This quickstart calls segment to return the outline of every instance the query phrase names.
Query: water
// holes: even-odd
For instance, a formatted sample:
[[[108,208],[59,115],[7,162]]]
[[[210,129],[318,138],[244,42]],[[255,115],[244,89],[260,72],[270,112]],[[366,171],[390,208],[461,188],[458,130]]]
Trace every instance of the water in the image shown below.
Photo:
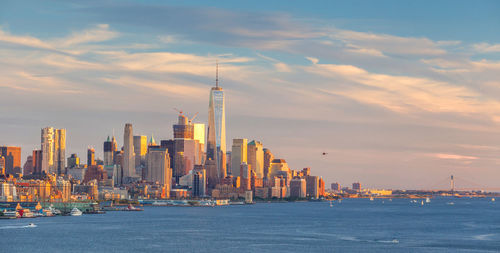
[[[430,204],[412,203],[407,199],[382,200],[346,199],[341,203],[335,202],[331,208],[328,202],[268,203],[243,206],[209,207],[146,207],[144,212],[109,212],[103,215],[85,215],[78,217],[65,216],[33,219],[0,220],[0,252],[207,252],[412,252],[500,252],[500,206],[489,199],[442,198],[432,200]],[[37,227],[26,227],[30,223],[35,223]],[[454,201],[454,205],[446,204]]]

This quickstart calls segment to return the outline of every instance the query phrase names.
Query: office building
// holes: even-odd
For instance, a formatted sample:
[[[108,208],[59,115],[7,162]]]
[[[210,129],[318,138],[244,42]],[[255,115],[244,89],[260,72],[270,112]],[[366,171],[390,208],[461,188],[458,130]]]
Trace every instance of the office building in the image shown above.
[[[260,179],[264,178],[264,155],[263,146],[261,142],[253,140],[249,144],[248,142],[247,151],[247,161],[250,166],[251,166],[252,170],[256,173],[256,177]]]
[[[306,182],[306,196],[307,196],[314,199],[318,199],[319,197],[319,177],[317,176],[305,176]]]
[[[19,147],[7,146],[0,146],[0,156],[3,156],[5,164],[4,163],[5,173],[8,174],[16,174],[21,172],[21,148]]]
[[[29,175],[33,174],[33,158],[30,154],[30,156],[28,156],[26,161],[23,167],[22,175]]]
[[[296,177],[297,178],[293,178],[290,182],[290,194],[289,194],[291,198],[305,198],[306,196],[306,180],[302,178]]]
[[[147,137],[147,136],[142,135],[140,136],[134,136],[133,139],[135,158],[135,167],[137,176],[143,177],[143,170],[146,166],[146,154],[148,150]]]
[[[208,131],[206,145],[207,145],[206,158],[207,163],[210,160],[214,161],[216,166],[218,178],[222,179],[227,176],[225,155],[226,155],[226,135],[224,91],[218,84],[218,66],[217,64],[216,73],[216,86],[211,88],[209,101],[208,122]]]
[[[170,187],[172,175],[172,171],[170,167],[170,159],[168,154],[168,150],[166,148],[156,147],[151,147],[148,151],[146,157],[147,164],[146,168],[145,179],[147,182],[158,183],[162,185],[168,185],[170,192]]]
[[[231,167],[234,168],[240,168],[241,163],[248,163],[247,157],[248,155],[248,149],[247,151],[248,146],[247,139],[233,139],[233,141],[231,153]],[[236,177],[240,176],[240,171],[238,170],[233,170],[232,173],[233,176]]]
[[[80,158],[76,155],[78,154],[71,154],[71,156],[67,158],[67,165],[68,169],[69,169],[81,166],[80,165]]]
[[[55,129],[51,127],[46,127],[41,130],[41,140],[42,162],[42,171],[46,173],[59,174],[65,173],[65,160],[66,138],[66,129]]]
[[[336,191],[340,191],[341,189],[341,188],[340,184],[336,182],[337,183],[332,183],[331,186],[331,190]]]
[[[358,182],[356,182],[352,184],[352,189],[355,191],[359,191],[357,192],[361,191],[361,184]]]
[[[87,166],[91,166],[96,165],[95,156],[95,152],[94,148],[88,148],[87,153]]]
[[[207,195],[207,191],[206,186],[207,186],[206,177],[206,171],[203,166],[204,165],[196,165],[193,171],[192,196],[195,197],[203,197]]]
[[[274,159],[274,156],[269,149],[264,148],[263,150],[264,154],[264,160],[263,169],[265,179],[270,177],[270,172],[271,164]]]
[[[114,164],[114,160],[113,158],[114,154],[117,150],[117,145],[116,140],[114,136],[110,139],[109,135],[106,141],[105,141],[103,145],[103,149],[104,153],[103,152],[104,158],[104,166],[111,166]]]
[[[123,171],[123,176],[124,180],[130,180],[125,178],[131,178],[135,176],[136,175],[135,170],[135,163],[133,139],[133,131],[132,124],[128,123],[125,125],[124,132],[124,136],[123,159],[123,165],[122,163]]]
[[[42,150],[33,150],[33,156],[32,154],[33,160],[33,168],[34,174],[38,174],[37,175],[41,174],[43,170],[42,169],[43,164],[42,159],[43,161],[43,155]]]
[[[59,175],[64,174],[66,174],[66,159],[65,155],[66,145],[66,129],[54,129],[54,167],[55,165],[54,172]]]

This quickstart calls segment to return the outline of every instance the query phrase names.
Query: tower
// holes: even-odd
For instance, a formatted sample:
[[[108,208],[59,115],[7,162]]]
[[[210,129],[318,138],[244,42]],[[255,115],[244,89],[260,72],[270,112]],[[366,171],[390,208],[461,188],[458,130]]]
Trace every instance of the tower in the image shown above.
[[[135,161],[134,154],[133,137],[133,133],[132,124],[128,123],[125,125],[124,132],[124,143],[123,164],[123,178],[136,176],[135,175]]]
[[[54,129],[51,127],[46,127],[41,130],[41,140],[42,162],[42,171],[48,173],[52,173],[53,171],[54,159]]]
[[[218,179],[223,178],[227,175],[225,158],[226,152],[226,139],[225,116],[225,106],[224,91],[218,84],[218,62],[216,68],[216,86],[211,88],[209,102],[207,140],[207,152],[206,150],[207,157],[206,161],[213,160],[215,163]]]
[[[240,175],[240,170],[238,169],[242,163],[246,163],[248,162],[247,157],[248,152],[247,151],[247,139],[233,139],[232,149],[231,154],[231,168],[233,168],[232,173],[234,177],[241,176],[243,175]]]

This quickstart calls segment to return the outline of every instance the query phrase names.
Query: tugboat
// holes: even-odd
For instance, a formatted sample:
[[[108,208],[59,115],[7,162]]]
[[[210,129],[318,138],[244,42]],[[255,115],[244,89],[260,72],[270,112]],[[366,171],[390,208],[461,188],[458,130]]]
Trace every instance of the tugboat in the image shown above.
[[[75,207],[76,208],[73,208],[70,214],[72,216],[81,216],[82,214],[82,213],[79,209]]]
[[[143,211],[143,209],[134,207],[132,204],[130,204],[127,206],[128,207],[123,210],[125,211]]]

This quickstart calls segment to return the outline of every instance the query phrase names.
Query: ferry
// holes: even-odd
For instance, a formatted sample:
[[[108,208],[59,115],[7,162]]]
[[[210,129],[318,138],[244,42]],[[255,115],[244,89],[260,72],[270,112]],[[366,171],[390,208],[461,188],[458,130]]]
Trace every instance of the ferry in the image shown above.
[[[123,210],[125,211],[143,211],[143,209],[134,207],[132,204],[130,204],[127,206],[128,207]]]
[[[73,208],[70,214],[72,216],[81,216],[82,214],[82,213],[79,209],[75,207],[76,208]]]

